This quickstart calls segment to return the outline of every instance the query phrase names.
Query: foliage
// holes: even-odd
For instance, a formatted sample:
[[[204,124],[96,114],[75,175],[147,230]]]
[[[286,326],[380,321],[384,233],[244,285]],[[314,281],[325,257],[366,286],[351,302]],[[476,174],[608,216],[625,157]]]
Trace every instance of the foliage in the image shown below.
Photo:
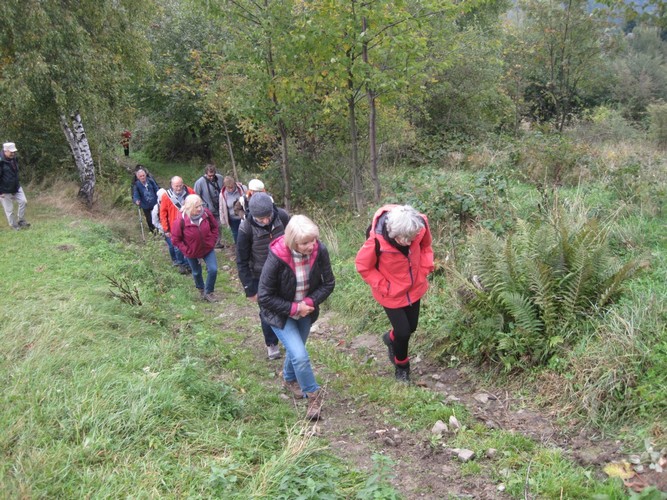
[[[649,111],[651,132],[658,146],[664,149],[667,149],[667,103],[663,103],[659,104],[653,104],[648,107],[648,113]]]
[[[543,134],[538,132],[529,135],[522,141],[517,151],[515,160],[520,177],[536,186],[541,190],[563,185],[576,185],[585,169],[584,161],[586,160],[585,147],[581,144],[571,139],[566,135],[554,134]]]
[[[567,345],[573,343],[586,331],[587,319],[605,309],[621,296],[624,283],[638,269],[640,262],[634,259],[620,266],[610,253],[608,243],[609,223],[605,226],[595,219],[588,218],[581,208],[573,205],[568,210],[556,200],[544,215],[531,221],[519,220],[514,231],[503,241],[487,232],[482,232],[471,240],[469,275],[479,276],[477,284],[459,278],[464,309],[458,320],[460,324],[448,341],[464,349],[464,353],[479,360],[489,360],[500,363],[508,371],[546,364]]]
[[[618,57],[610,61],[611,70],[615,83],[611,90],[611,97],[621,104],[624,113],[628,118],[639,121],[645,116],[649,105],[667,99],[667,41],[661,40],[659,31],[654,28],[639,26],[632,31],[623,41],[621,52]]]
[[[10,137],[18,144],[24,159],[42,173],[60,166],[60,162],[70,157],[59,122],[60,115],[68,116],[78,110],[84,118],[95,159],[102,155],[107,157],[112,148],[117,147],[121,126],[129,123],[133,110],[126,91],[131,81],[148,69],[147,48],[142,27],[153,12],[154,3],[150,1],[139,4],[126,0],[84,1],[69,5],[58,2],[26,2],[18,0],[8,0],[0,6],[3,29],[0,33],[0,97],[5,105],[3,111],[3,137]]]
[[[521,43],[511,57],[512,64],[508,69],[515,74],[507,80],[519,86],[528,107],[528,114],[531,120],[551,122],[561,132],[573,114],[577,112],[586,98],[586,93],[594,91],[595,87],[586,88],[596,77],[601,66],[599,36],[604,25],[600,18],[589,14],[586,10],[586,2],[579,0],[564,3],[548,0],[527,0],[520,3],[519,16],[526,15],[516,22],[521,31],[517,35]]]

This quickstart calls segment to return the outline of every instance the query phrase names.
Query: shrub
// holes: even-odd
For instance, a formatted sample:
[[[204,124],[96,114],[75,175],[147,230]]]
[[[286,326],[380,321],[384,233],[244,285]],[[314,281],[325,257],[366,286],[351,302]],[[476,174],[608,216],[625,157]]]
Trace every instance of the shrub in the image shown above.
[[[650,130],[658,146],[662,148],[667,148],[667,103],[661,103],[659,104],[651,104],[648,108],[650,119]]]
[[[607,238],[610,226],[588,218],[582,207],[573,205],[569,212],[557,202],[543,214],[532,221],[518,220],[515,231],[504,240],[484,230],[471,239],[470,274],[475,276],[472,283],[455,273],[461,284],[459,294],[464,306],[448,341],[463,353],[482,361],[486,359],[501,363],[507,371],[545,364],[568,343],[573,341],[585,331],[588,319],[614,302],[621,295],[623,283],[638,269],[639,261],[631,261],[621,266],[610,253]]]

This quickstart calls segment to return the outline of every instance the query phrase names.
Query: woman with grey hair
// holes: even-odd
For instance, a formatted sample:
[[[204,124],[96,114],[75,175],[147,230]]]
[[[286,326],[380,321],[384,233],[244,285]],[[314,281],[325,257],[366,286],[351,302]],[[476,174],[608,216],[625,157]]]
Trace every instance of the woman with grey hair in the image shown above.
[[[285,229],[285,234],[271,243],[268,256],[262,270],[257,294],[261,318],[269,324],[285,348],[286,354],[283,369],[283,384],[297,399],[307,395],[309,401],[306,416],[310,420],[319,420],[323,399],[323,393],[315,378],[305,345],[312,325],[318,318],[320,304],[333,292],[335,281],[327,249],[319,239],[319,229],[307,216],[297,215],[290,220]]]
[[[172,242],[185,256],[192,270],[192,276],[196,286],[203,300],[210,302],[217,302],[217,297],[213,294],[217,277],[217,261],[215,253],[215,246],[218,240],[219,227],[216,219],[208,208],[204,208],[202,199],[197,194],[190,194],[184,201],[182,211],[171,225]],[[203,279],[200,258],[205,262],[207,271],[206,283]]]
[[[388,350],[389,361],[395,366],[395,378],[402,382],[409,382],[410,369],[408,346],[410,338],[418,326],[420,300],[428,288],[427,276],[434,270],[434,259],[432,247],[432,239],[426,216],[418,212],[409,205],[385,205],[376,212],[370,227],[367,239],[359,251],[355,260],[356,268],[364,281],[370,285],[373,296],[378,303],[383,306],[392,327],[389,331],[383,334],[382,339]]]

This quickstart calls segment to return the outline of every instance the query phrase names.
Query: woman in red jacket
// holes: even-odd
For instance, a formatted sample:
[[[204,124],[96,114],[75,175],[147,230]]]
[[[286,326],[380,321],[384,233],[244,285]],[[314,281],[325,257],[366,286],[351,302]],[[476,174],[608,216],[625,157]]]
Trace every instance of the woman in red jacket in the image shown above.
[[[409,382],[410,366],[408,354],[408,345],[411,335],[417,328],[419,316],[420,300],[428,288],[427,276],[434,270],[432,243],[427,217],[408,205],[385,205],[375,213],[368,238],[357,254],[355,261],[356,267],[363,280],[370,285],[374,297],[384,308],[392,327],[382,338],[388,349],[389,360],[395,365],[395,376],[398,381]]]
[[[198,195],[190,194],[184,201],[182,212],[171,224],[171,235],[173,244],[183,253],[192,269],[192,274],[196,287],[205,301],[215,302],[219,299],[213,294],[217,276],[217,261],[214,248],[218,240],[219,229],[217,221],[209,209],[203,207],[202,199]],[[207,269],[207,278],[205,284],[202,275],[202,267],[198,259],[203,259]]]

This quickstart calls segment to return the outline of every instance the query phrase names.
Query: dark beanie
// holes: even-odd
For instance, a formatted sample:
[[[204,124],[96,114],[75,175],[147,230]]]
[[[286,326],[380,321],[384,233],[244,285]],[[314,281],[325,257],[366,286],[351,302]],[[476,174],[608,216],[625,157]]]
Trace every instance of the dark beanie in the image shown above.
[[[268,195],[262,192],[258,192],[253,194],[250,198],[249,203],[249,210],[251,215],[256,218],[272,216],[273,212],[273,202],[272,198]]]

